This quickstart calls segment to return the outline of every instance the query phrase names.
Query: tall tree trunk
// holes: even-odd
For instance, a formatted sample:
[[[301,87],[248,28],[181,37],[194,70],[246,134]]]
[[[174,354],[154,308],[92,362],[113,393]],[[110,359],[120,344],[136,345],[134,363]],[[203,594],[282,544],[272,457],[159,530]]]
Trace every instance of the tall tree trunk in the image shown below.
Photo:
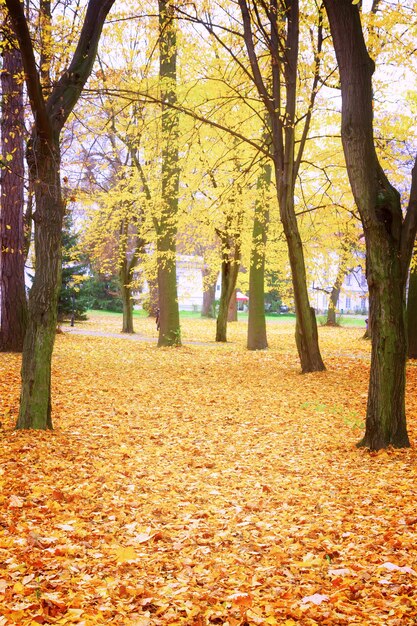
[[[314,309],[310,305],[307,285],[305,264],[302,243],[294,211],[292,195],[281,199],[280,207],[281,217],[288,248],[294,296],[296,317],[296,324],[295,337],[302,373],[325,370],[319,347],[317,324]]]
[[[268,348],[266,329],[264,284],[265,276],[265,251],[269,219],[269,209],[266,197],[271,182],[272,168],[270,163],[264,163],[258,179],[257,190],[258,196],[256,200],[253,226],[249,281],[249,304],[247,346],[248,350],[261,350]]]
[[[57,305],[60,288],[61,268],[61,233],[65,207],[62,200],[60,182],[59,145],[55,145],[55,152],[51,154],[48,147],[37,142],[36,147],[32,144],[28,152],[28,160],[34,187],[36,211],[33,217],[35,224],[35,243],[36,271],[29,297],[29,309],[28,325],[24,343],[22,367],[22,383],[19,414],[16,426],[19,429],[52,429],[51,406],[51,361],[57,321]],[[48,228],[41,228],[43,224],[48,224]]]
[[[23,69],[21,55],[16,42],[11,36],[9,23],[7,19],[4,26],[5,31],[3,57],[3,67],[1,73],[1,91],[2,95],[1,116],[1,147],[3,165],[1,171],[0,236],[1,247],[0,258],[0,300],[1,304],[0,351],[22,352],[27,323],[27,306],[24,269],[25,265],[24,180],[25,175],[24,162],[24,124],[23,85],[20,79]]]
[[[51,406],[51,363],[55,334],[61,273],[61,233],[64,214],[64,203],[62,199],[60,183],[60,134],[82,91],[93,65],[103,24],[114,0],[89,0],[79,40],[70,64],[50,93],[48,100],[44,98],[42,86],[23,5],[19,0],[4,0],[20,47],[28,94],[34,118],[34,124],[27,159],[35,196],[36,210],[34,214],[36,269],[33,285],[30,292],[28,310],[28,326],[25,338],[22,359],[22,383],[20,409],[16,428],[52,429]]]
[[[380,165],[376,154],[373,133],[373,108],[372,77],[375,65],[368,55],[363,35],[358,7],[353,5],[351,0],[323,0],[328,16],[340,72],[342,95],[342,140],[351,187],[362,219],[366,243],[370,314],[369,321],[372,332],[372,352],[365,435],[358,445],[365,446],[375,450],[389,446],[400,447],[409,446],[406,424],[405,407],[405,374],[406,352],[405,312],[405,284],[417,227],[417,168],[415,164],[413,171],[409,203],[404,221],[398,192],[388,181]]]
[[[176,104],[176,71],[177,49],[174,7],[172,0],[159,0],[159,41],[162,114],[162,208],[157,230],[158,289],[159,293],[160,325],[158,346],[173,346],[181,344],[180,325],[176,277],[176,248],[179,178],[178,153],[178,141],[179,123],[178,112],[171,106]]]
[[[417,359],[417,267],[413,267],[410,272],[408,292],[407,311],[407,323],[408,345],[408,358]]]
[[[299,0],[290,0],[283,5],[276,0],[269,0],[267,14],[270,34],[262,25],[260,38],[265,38],[270,55],[270,65],[271,79],[265,80],[257,52],[256,38],[252,30],[252,15],[256,17],[255,23],[259,23],[259,13],[255,3],[251,14],[249,0],[238,0],[242,15],[244,30],[244,37],[255,85],[271,120],[271,138],[277,195],[283,227],[288,249],[291,270],[296,312],[296,331],[295,336],[302,372],[323,371],[325,367],[320,354],[317,327],[314,310],[310,305],[306,280],[306,274],[303,249],[294,207],[295,184],[310,125],[311,117],[318,87],[322,40],[322,19],[319,13],[319,22],[317,48],[314,53],[315,66],[308,110],[305,115],[304,125],[298,145],[298,152],[295,156],[295,129],[298,122],[296,113],[297,97],[299,34]]]

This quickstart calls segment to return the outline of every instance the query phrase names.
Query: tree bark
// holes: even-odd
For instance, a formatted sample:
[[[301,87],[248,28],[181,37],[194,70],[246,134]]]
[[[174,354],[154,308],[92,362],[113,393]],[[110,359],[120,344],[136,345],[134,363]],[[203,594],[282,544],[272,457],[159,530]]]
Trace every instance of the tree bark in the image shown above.
[[[1,110],[1,146],[2,158],[1,181],[0,226],[1,253],[0,258],[0,292],[1,304],[0,351],[22,352],[27,323],[27,306],[24,269],[25,261],[24,183],[25,179],[24,156],[24,126],[23,83],[17,78],[23,71],[21,55],[16,42],[11,35],[9,22],[6,18],[4,32],[3,66],[1,76],[2,105]]]
[[[417,227],[417,171],[414,165],[409,204],[403,221],[399,192],[389,183],[380,165],[376,154],[373,133],[373,110],[372,77],[375,63],[370,59],[364,40],[358,7],[352,4],[351,0],[324,0],[340,72],[342,95],[342,139],[349,179],[364,229],[367,258],[367,275],[370,303],[369,325],[372,330],[372,352],[365,435],[358,445],[377,450],[388,446],[401,447],[409,446],[406,424],[405,407],[405,374],[406,354],[405,309],[405,288],[407,274]]]
[[[171,0],[159,0],[159,34],[160,70],[162,109],[162,201],[161,215],[157,227],[157,252],[160,323],[158,346],[174,346],[181,345],[181,338],[176,276],[176,248],[179,178],[178,153],[178,140],[179,124],[178,111],[171,106],[176,104],[176,69],[177,53],[176,30],[174,18],[174,8]]]
[[[20,47],[28,94],[34,118],[34,123],[27,153],[30,176],[34,189],[36,209],[33,215],[35,238],[36,272],[29,298],[28,313],[28,326],[25,338],[22,359],[22,383],[19,415],[16,428],[52,429],[51,406],[51,363],[57,316],[57,303],[60,286],[61,266],[61,234],[64,212],[60,181],[60,133],[80,95],[94,63],[103,24],[115,0],[89,0],[78,43],[69,66],[53,88],[48,99],[44,99],[41,80],[22,3],[18,0],[4,0]]]
[[[272,168],[270,163],[264,163],[258,179],[257,189],[258,195],[255,205],[254,221],[253,225],[249,283],[249,302],[247,348],[251,350],[262,350],[268,347],[266,328],[264,283],[265,277],[265,251],[269,219],[269,209],[266,195],[271,182]]]
[[[216,342],[227,342],[227,328],[229,309],[232,297],[235,293],[236,283],[240,265],[240,260],[241,252],[240,241],[233,238],[227,231],[217,231],[222,243],[221,289],[219,305],[219,309],[216,322]]]
[[[227,321],[230,322],[237,322],[238,320],[238,313],[236,295],[237,297],[237,292],[236,288],[235,288],[231,298],[230,298],[228,310]]]
[[[60,290],[61,265],[61,239],[62,223],[65,209],[61,194],[59,160],[59,145],[55,146],[54,153],[50,152],[50,145],[38,144],[37,148],[29,151],[29,165],[34,186],[36,211],[33,217],[35,224],[35,242],[36,270],[33,284],[30,291],[28,325],[24,343],[22,366],[22,383],[19,414],[16,429],[52,429],[51,404],[51,361],[56,332],[58,295]]]
[[[216,322],[216,342],[227,342],[227,328],[229,308],[231,299],[235,293],[235,289],[239,267],[239,265],[233,261],[224,259],[222,263],[221,275],[222,279],[221,288],[221,294],[219,304],[219,309]]]
[[[206,282],[207,277],[211,275],[211,271],[209,267],[203,266],[203,283],[204,287],[203,296],[203,301],[201,315],[202,317],[213,318],[215,317],[214,306],[215,302],[216,290],[216,281],[213,281],[209,286]]]
[[[130,284],[131,280],[127,266],[127,262],[125,260],[119,270],[119,276],[121,292],[121,296],[123,307],[122,333],[132,334],[134,333],[133,320],[133,304]]]
[[[408,346],[408,358],[417,359],[417,268],[414,266],[410,272],[408,292],[407,311],[407,324]]]

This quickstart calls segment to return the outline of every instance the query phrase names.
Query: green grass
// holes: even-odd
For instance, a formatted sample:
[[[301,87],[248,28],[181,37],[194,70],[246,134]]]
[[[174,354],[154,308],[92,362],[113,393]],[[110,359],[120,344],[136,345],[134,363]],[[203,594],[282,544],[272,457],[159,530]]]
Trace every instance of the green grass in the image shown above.
[[[365,316],[359,315],[345,315],[338,317],[338,323],[343,327],[357,327],[366,329]],[[291,313],[282,314],[274,313],[267,313],[266,316],[267,321],[279,323],[282,322],[291,322],[295,323],[295,314]],[[113,312],[101,310],[91,310],[86,313],[94,314],[94,316],[98,316],[109,317],[107,316],[121,317],[123,313],[117,312]],[[201,313],[197,311],[180,311],[180,318],[187,319],[201,319]],[[148,317],[148,313],[143,310],[134,310],[133,314],[134,318],[144,318]],[[247,321],[248,317],[248,312],[238,312],[238,321]],[[323,314],[322,315],[317,316],[317,323],[322,326],[325,322],[326,318]]]

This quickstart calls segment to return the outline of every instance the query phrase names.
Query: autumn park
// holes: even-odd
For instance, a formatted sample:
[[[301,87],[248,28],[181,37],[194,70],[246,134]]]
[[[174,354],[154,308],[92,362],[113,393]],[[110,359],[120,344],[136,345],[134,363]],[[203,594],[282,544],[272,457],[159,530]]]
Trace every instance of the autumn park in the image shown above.
[[[411,626],[417,624],[417,260],[415,243],[417,227],[417,4],[413,1],[355,0],[0,0],[1,31],[0,114],[0,626],[70,625],[183,626]]]

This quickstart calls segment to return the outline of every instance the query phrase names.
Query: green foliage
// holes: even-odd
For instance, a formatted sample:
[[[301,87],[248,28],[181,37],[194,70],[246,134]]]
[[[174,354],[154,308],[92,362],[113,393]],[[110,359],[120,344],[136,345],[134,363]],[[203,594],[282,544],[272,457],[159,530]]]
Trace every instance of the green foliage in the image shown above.
[[[89,308],[97,310],[100,310],[116,312],[122,312],[123,308],[122,299],[121,301],[119,282],[116,276],[108,276],[100,274],[94,274],[84,283],[84,288],[89,298]]]
[[[74,317],[74,319],[82,320],[86,320],[86,311],[91,305],[89,294],[86,288],[85,278],[87,273],[87,263],[86,259],[77,255],[77,250],[78,236],[73,227],[72,217],[69,213],[65,218],[62,236],[62,280],[60,293],[58,303],[58,320],[61,321]]]

